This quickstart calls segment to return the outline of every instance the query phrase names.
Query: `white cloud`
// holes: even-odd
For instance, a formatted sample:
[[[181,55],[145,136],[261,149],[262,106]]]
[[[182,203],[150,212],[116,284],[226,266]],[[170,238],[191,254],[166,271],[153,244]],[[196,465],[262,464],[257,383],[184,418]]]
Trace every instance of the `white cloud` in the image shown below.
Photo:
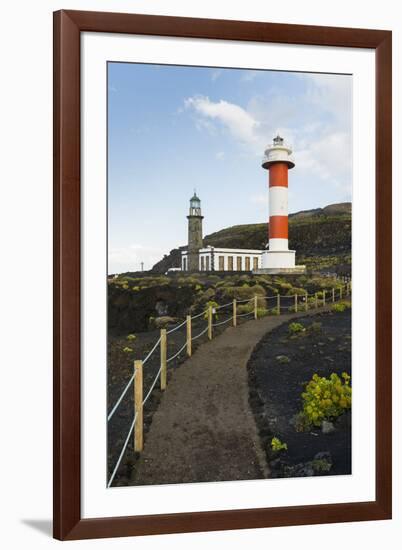
[[[220,69],[213,69],[211,73],[211,79],[212,81],[216,81],[222,74],[222,70]]]
[[[280,107],[280,97],[275,106],[262,105],[258,100],[251,101],[248,109],[222,99],[215,102],[204,96],[194,96],[186,99],[184,103],[187,110],[191,110],[196,113],[195,124],[197,130],[207,129],[211,133],[216,134],[220,130],[226,132],[250,154],[258,156],[262,156],[265,147],[277,133],[285,136],[288,142],[293,140],[295,132],[289,125],[279,123],[287,123],[287,119],[291,118],[291,113],[286,113],[285,103]]]
[[[192,109],[201,117],[218,122],[236,139],[245,144],[255,143],[256,139],[256,133],[259,122],[254,119],[248,112],[238,105],[222,100],[215,102],[211,101],[208,97],[200,96],[195,96],[185,100],[185,108]],[[198,124],[200,119],[197,119]]]
[[[261,73],[261,71],[253,70],[249,70],[242,72],[242,74],[240,80],[242,82],[251,82],[255,80]]]
[[[335,132],[331,134],[327,134],[321,139],[311,142],[307,148],[297,152],[297,165],[298,169],[317,176],[325,183],[329,183],[333,185],[344,192],[344,194],[349,196],[351,187],[351,136],[346,132]]]
[[[338,125],[343,125],[349,121],[351,114],[352,80],[350,75],[322,74],[303,74],[299,76],[307,83],[307,90],[306,94],[310,103],[316,107],[322,112],[332,115],[332,123]]]
[[[253,96],[245,108],[225,100],[213,101],[204,96],[193,96],[185,100],[185,109],[191,110],[196,114],[195,123],[199,130],[207,129],[215,134],[220,131],[226,133],[243,148],[245,153],[258,156],[262,156],[265,147],[278,132],[293,146],[298,174],[315,178],[324,183],[328,183],[350,191],[351,174],[351,77],[342,75],[303,74],[298,77],[305,82],[305,89],[294,96],[271,90],[264,96]]]

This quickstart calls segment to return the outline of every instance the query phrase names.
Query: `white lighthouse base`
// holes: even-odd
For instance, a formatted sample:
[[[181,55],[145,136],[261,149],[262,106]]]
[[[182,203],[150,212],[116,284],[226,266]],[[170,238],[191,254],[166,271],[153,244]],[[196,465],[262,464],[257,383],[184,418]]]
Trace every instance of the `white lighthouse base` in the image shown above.
[[[252,272],[258,274],[300,274],[305,272],[305,265],[295,265],[295,258],[296,252],[293,250],[265,250],[262,255],[262,268],[261,268]]]

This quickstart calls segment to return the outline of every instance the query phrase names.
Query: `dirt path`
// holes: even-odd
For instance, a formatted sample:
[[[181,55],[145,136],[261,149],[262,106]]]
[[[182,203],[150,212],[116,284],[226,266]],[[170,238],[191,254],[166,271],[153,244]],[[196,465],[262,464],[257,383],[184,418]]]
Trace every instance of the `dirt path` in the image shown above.
[[[155,414],[145,443],[144,450],[137,464],[131,484],[138,485],[252,479],[267,477],[269,472],[252,412],[249,405],[249,395],[247,363],[254,347],[267,332],[290,319],[306,316],[302,313],[266,317],[257,321],[252,320],[236,328],[230,327],[222,335],[203,345],[178,369],[174,371],[168,387]],[[311,310],[310,315],[317,312]]]

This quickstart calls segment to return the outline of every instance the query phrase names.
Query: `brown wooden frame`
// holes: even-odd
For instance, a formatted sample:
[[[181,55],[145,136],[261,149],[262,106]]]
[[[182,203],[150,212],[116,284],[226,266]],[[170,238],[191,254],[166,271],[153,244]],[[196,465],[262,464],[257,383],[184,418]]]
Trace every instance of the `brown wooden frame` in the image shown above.
[[[388,31],[204,19],[62,10],[54,13],[54,321],[54,536],[60,540],[233,529],[386,519],[391,518],[392,495],[391,476],[391,178],[391,80],[392,34]],[[375,48],[376,64],[376,501],[366,502],[218,511],[93,519],[81,519],[80,500],[81,485],[80,456],[80,33],[84,31],[166,36],[363,48]]]

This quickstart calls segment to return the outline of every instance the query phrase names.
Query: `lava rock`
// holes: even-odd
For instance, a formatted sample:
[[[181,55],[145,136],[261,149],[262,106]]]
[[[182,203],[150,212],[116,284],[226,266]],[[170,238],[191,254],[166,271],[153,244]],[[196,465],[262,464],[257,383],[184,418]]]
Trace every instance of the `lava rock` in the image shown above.
[[[334,432],[335,430],[334,424],[333,423],[329,421],[323,420],[322,423],[321,427],[322,431],[324,434],[328,434]]]

